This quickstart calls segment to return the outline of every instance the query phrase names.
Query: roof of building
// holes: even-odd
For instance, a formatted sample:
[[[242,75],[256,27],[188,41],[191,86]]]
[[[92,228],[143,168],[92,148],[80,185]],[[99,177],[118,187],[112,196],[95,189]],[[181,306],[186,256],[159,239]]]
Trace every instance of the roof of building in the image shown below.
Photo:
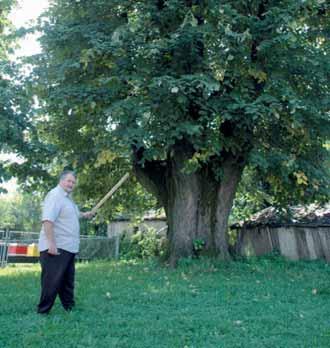
[[[316,204],[312,204],[307,206],[302,206],[302,205],[290,207],[286,210],[282,209],[282,210],[271,207],[264,209],[250,217],[250,219],[235,224],[231,227],[237,228],[242,227],[273,226],[287,226],[291,225],[318,226],[330,226],[330,203],[322,206]]]

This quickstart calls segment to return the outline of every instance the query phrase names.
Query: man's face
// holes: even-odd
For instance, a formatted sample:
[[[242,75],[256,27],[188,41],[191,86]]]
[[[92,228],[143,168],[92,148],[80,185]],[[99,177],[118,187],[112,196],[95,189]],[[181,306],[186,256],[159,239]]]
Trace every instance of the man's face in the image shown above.
[[[71,174],[67,174],[60,182],[60,185],[67,193],[71,193],[73,191],[76,181],[75,177]]]

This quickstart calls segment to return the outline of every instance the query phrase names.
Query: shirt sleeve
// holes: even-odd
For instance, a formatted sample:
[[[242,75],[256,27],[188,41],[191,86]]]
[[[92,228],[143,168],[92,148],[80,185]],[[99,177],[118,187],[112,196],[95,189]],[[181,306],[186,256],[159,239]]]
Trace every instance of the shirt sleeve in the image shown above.
[[[53,193],[49,193],[46,197],[43,204],[42,213],[42,222],[47,221],[45,220],[49,221],[54,222],[57,218],[59,215],[61,210],[61,206],[60,201],[61,201],[57,195]]]

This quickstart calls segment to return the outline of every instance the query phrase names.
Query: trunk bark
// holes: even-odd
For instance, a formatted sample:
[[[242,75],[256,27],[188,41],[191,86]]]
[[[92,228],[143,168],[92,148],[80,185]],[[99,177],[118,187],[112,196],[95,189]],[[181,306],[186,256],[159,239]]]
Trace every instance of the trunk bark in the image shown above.
[[[229,252],[228,235],[227,231],[228,229],[228,221],[236,191],[240,180],[243,169],[243,166],[239,165],[235,160],[230,159],[224,162],[223,169],[223,175],[220,186],[218,190],[217,197],[216,215],[215,232],[215,243],[216,253],[218,257],[224,260],[232,259]]]
[[[182,145],[174,148],[169,159],[165,162],[148,162],[142,167],[136,159],[134,164],[135,174],[142,185],[154,193],[165,209],[168,223],[169,261],[171,265],[175,266],[178,260],[183,257],[189,257],[195,255],[194,244],[197,240],[204,243],[201,252],[208,255],[217,256],[225,260],[230,258],[228,247],[227,235],[228,219],[235,194],[243,168],[235,159],[231,158],[224,161],[222,167],[223,172],[220,181],[216,179],[210,166],[205,166],[193,173],[184,173],[184,162],[192,156],[190,148]]]
[[[191,256],[193,243],[196,236],[198,219],[198,180],[197,175],[186,175],[181,172],[181,166],[177,163],[173,163],[172,172],[172,176],[169,182],[169,198],[166,211],[167,211],[168,225],[168,236],[170,248],[170,261],[172,265],[180,257],[186,257]]]

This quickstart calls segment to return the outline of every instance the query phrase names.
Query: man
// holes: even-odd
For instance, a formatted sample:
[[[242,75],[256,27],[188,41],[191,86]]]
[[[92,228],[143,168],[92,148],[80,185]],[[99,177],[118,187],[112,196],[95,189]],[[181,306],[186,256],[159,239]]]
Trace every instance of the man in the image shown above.
[[[42,227],[39,240],[40,261],[42,270],[41,275],[41,293],[40,300],[37,311],[42,314],[47,314],[51,309],[58,294],[65,311],[70,311],[74,305],[74,282],[75,270],[74,259],[79,250],[79,217],[90,218],[94,215],[92,212],[81,213],[76,205],[71,198],[70,194],[73,190],[76,183],[76,176],[74,172],[70,171],[65,171],[60,175],[59,184],[47,194],[43,204],[42,217]]]

